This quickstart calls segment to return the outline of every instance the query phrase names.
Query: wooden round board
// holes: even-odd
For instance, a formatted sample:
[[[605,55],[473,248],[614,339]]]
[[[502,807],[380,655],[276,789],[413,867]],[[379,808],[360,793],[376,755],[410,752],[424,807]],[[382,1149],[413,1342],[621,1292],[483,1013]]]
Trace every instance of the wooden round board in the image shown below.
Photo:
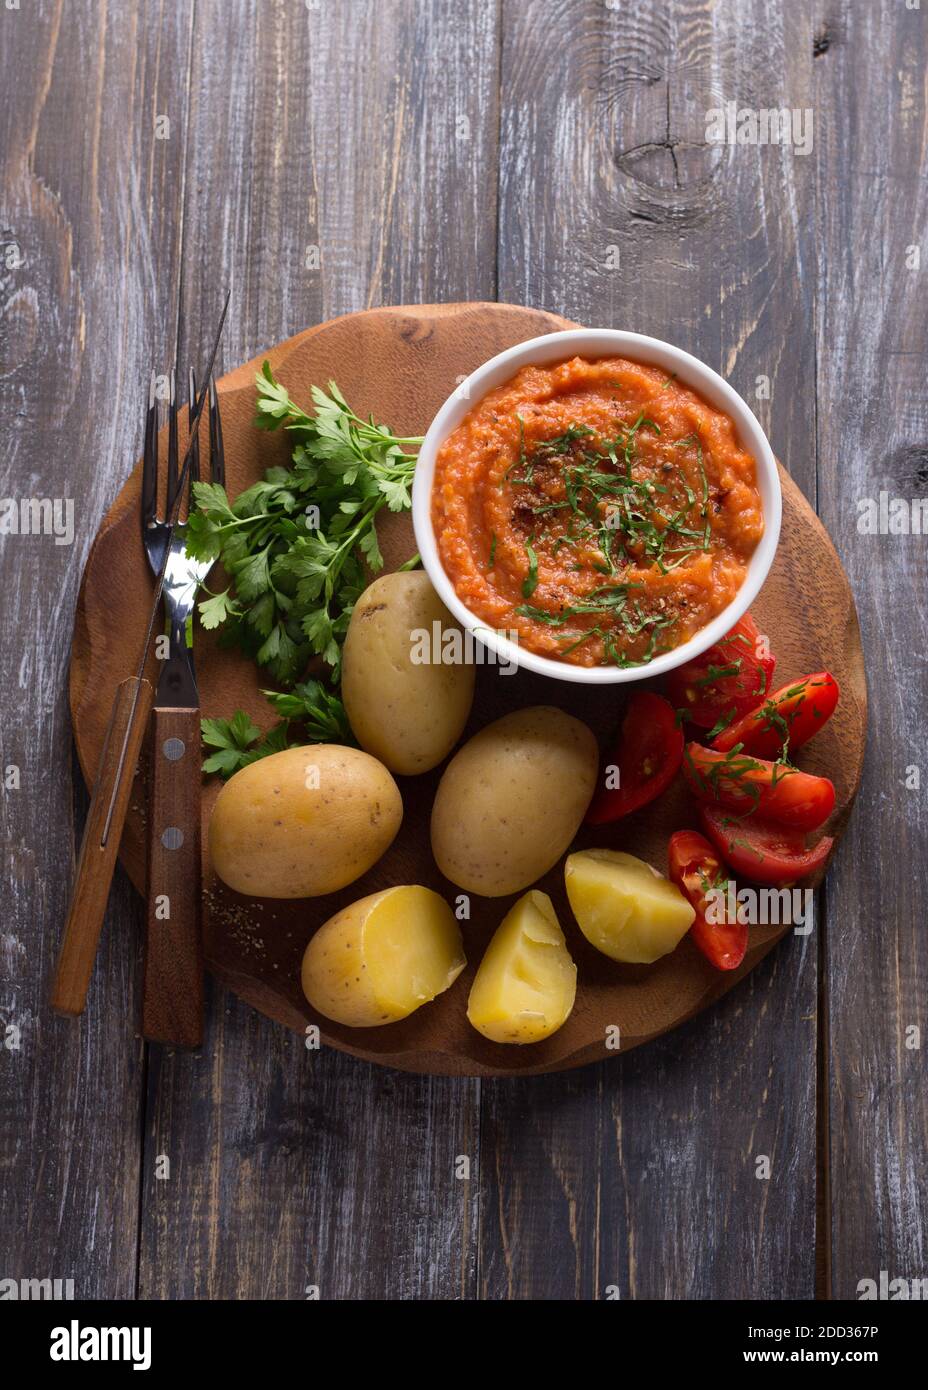
[[[325,1043],[368,1059],[411,1071],[464,1075],[524,1075],[575,1067],[611,1054],[617,1028],[624,1051],[675,1028],[737,983],[790,927],[753,927],[744,965],[727,975],[713,969],[688,939],[653,967],[619,966],[594,950],[580,934],[565,899],[561,863],[538,885],[551,894],[579,971],[575,1011],[561,1030],[542,1043],[521,1047],[492,1044],[470,1027],[465,1015],[467,993],[487,940],[515,899],[471,899],[471,919],[462,924],[469,966],[448,993],[402,1022],[372,1029],[347,1029],[312,1013],[300,989],[300,961],[314,929],[343,905],[388,885],[423,882],[454,901],[458,891],[440,876],[430,854],[428,822],[440,769],[419,778],[399,778],[405,812],[402,830],[390,850],[370,872],[338,895],[303,901],[257,900],[237,895],[217,881],[206,858],[205,827],[219,786],[215,778],[204,784],[204,927],[208,968],[260,1012],[300,1032],[317,1023]],[[477,303],[376,309],[335,320],[302,333],[228,375],[219,383],[230,493],[235,494],[288,457],[288,438],[254,430],[254,374],[265,355],[298,402],[309,402],[311,385],[335,379],[353,407],[405,435],[421,434],[457,381],[499,350],[533,336],[575,325],[551,314],[515,306]],[[842,689],[838,712],[800,758],[803,768],[832,777],[838,800],[829,833],[841,835],[858,786],[865,745],[866,691],[858,622],[850,586],[829,537],[788,475],[783,470],[783,530],[773,571],[752,610],[778,657],[777,681],[826,667],[834,673]],[[139,465],[108,512],[89,557],[77,608],[70,688],[74,732],[82,770],[89,781],[97,764],[114,687],[135,668],[153,588],[139,536]],[[541,703],[559,705],[590,724],[602,744],[616,732],[625,696],[618,687],[588,688],[522,673],[504,678],[490,666],[479,668],[475,703],[466,736],[512,708]],[[198,630],[195,645],[203,714],[227,717],[242,707],[263,727],[274,722],[252,665]],[[612,827],[578,834],[576,846],[605,845],[634,852],[665,872],[667,841],[673,830],[696,824],[681,780],[657,802]],[[144,890],[145,765],[139,769],[120,857],[137,889]],[[401,564],[415,549],[409,515],[387,518],[380,531],[388,570]]]

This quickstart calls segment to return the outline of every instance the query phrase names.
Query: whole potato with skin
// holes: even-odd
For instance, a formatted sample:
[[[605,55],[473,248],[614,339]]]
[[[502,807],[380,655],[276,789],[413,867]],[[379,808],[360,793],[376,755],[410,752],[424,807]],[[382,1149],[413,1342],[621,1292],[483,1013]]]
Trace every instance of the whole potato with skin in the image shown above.
[[[435,892],[419,885],[392,887],[355,902],[334,915],[320,927],[307,946],[302,963],[302,987],[309,1002],[320,1014],[351,1027],[378,1026],[402,1019],[449,988],[466,965],[460,928],[448,903]]]
[[[578,829],[595,788],[598,774],[598,749],[590,728],[555,707],[539,706],[512,712],[482,729],[453,758],[443,774],[434,801],[431,820],[431,848],[440,871],[460,888],[491,897],[515,893],[529,886],[552,867],[568,847]]]
[[[357,879],[383,855],[398,831],[402,817],[402,800],[397,786],[385,768],[367,753],[345,746],[319,744],[285,750],[256,761],[237,772],[221,790],[209,822],[209,850],[214,871],[230,887],[239,893],[272,898],[300,898],[332,893]]]
[[[441,656],[441,643],[434,640],[435,632],[461,631],[422,571],[388,574],[377,579],[364,591],[353,610],[343,652],[342,697],[349,721],[359,743],[393,772],[410,775],[426,772],[445,758],[459,738],[469,715],[474,696],[475,665],[434,660],[427,663],[414,661],[414,632],[428,632],[432,656]]]

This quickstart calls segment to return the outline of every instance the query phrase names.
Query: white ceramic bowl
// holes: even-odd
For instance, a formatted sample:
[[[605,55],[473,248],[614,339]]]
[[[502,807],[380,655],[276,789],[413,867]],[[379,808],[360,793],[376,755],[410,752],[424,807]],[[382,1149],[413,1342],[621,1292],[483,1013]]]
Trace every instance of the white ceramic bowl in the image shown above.
[[[775,457],[757,419],[743,399],[719,375],[690,354],[660,340],[631,332],[603,329],[577,329],[534,338],[498,354],[468,376],[442,406],[431,423],[420,451],[413,486],[412,512],[417,545],[425,569],[444,604],[461,625],[503,661],[556,679],[591,684],[625,683],[656,676],[695,658],[720,639],[747,610],[762,586],[772,565],[781,525],[781,492]],[[732,603],[687,642],[639,667],[582,667],[536,654],[492,630],[462,603],[441,564],[431,518],[431,499],[437,450],[468,413],[491,390],[506,383],[525,365],[549,366],[576,356],[594,360],[615,355],[661,367],[695,390],[713,406],[727,413],[734,421],[741,446],[756,459],[758,485],[764,513],[765,532],[748,565],[745,580]]]

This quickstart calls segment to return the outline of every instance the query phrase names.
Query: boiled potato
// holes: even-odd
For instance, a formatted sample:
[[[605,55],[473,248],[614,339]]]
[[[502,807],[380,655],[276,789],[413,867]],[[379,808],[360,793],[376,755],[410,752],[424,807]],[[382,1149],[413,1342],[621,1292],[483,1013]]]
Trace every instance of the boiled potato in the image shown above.
[[[595,737],[583,723],[553,707],[540,706],[516,711],[483,728],[455,755],[443,774],[435,797],[431,820],[431,848],[440,871],[458,887],[492,897],[522,891],[554,865],[573,839],[594,791],[599,766]]]
[[[311,1006],[324,1016],[352,1027],[377,1026],[400,1020],[448,989],[466,965],[461,933],[451,908],[438,894],[422,886],[399,886],[375,893],[338,912],[320,927],[305,950],[302,967],[302,987]]]
[[[214,870],[228,886],[241,893],[272,898],[310,897],[334,892],[355,880],[379,859],[397,834],[402,818],[402,800],[397,786],[385,768],[367,753],[349,747],[319,744],[285,750],[262,759],[238,771],[220,791],[209,824],[209,852]]]
[[[652,963],[675,948],[693,923],[695,911],[678,887],[662,876],[647,863],[629,854],[609,849],[592,849],[569,855],[565,865],[565,879],[568,899],[583,934],[593,946],[616,961],[632,963]]]
[[[439,658],[443,650],[442,634],[462,633],[423,571],[383,575],[366,589],[354,607],[344,647],[342,681],[342,697],[350,723],[360,745],[396,774],[418,774],[433,768],[446,757],[460,737],[474,700],[475,666],[461,661],[414,661],[414,633],[427,633],[431,658]]]
[[[576,991],[576,971],[549,896],[535,889],[525,894],[505,916],[486,950],[470,990],[467,1011],[468,1020],[481,1034],[495,1042],[525,1044],[543,1040],[562,1026],[573,1009]]]

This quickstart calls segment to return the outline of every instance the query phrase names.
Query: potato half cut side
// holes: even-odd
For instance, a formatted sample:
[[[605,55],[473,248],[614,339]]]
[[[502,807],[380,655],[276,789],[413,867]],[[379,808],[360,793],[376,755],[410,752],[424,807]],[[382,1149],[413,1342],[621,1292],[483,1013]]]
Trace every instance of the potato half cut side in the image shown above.
[[[614,960],[629,963],[652,963],[675,948],[689,929],[695,917],[695,911],[677,886],[662,876],[652,866],[630,854],[608,849],[591,849],[571,854],[565,862],[565,882],[569,902],[583,934],[594,947]]]
[[[309,942],[302,963],[302,987],[311,1007],[332,1020],[353,1027],[379,1026],[402,1019],[449,988],[466,965],[460,928],[450,907],[437,893],[420,885],[392,887],[357,901],[328,919]]]
[[[560,1029],[574,1008],[577,973],[549,896],[531,889],[514,905],[495,932],[480,964],[470,992],[467,1012],[470,1023],[483,1035],[494,1042],[524,1044],[540,1041]]]

